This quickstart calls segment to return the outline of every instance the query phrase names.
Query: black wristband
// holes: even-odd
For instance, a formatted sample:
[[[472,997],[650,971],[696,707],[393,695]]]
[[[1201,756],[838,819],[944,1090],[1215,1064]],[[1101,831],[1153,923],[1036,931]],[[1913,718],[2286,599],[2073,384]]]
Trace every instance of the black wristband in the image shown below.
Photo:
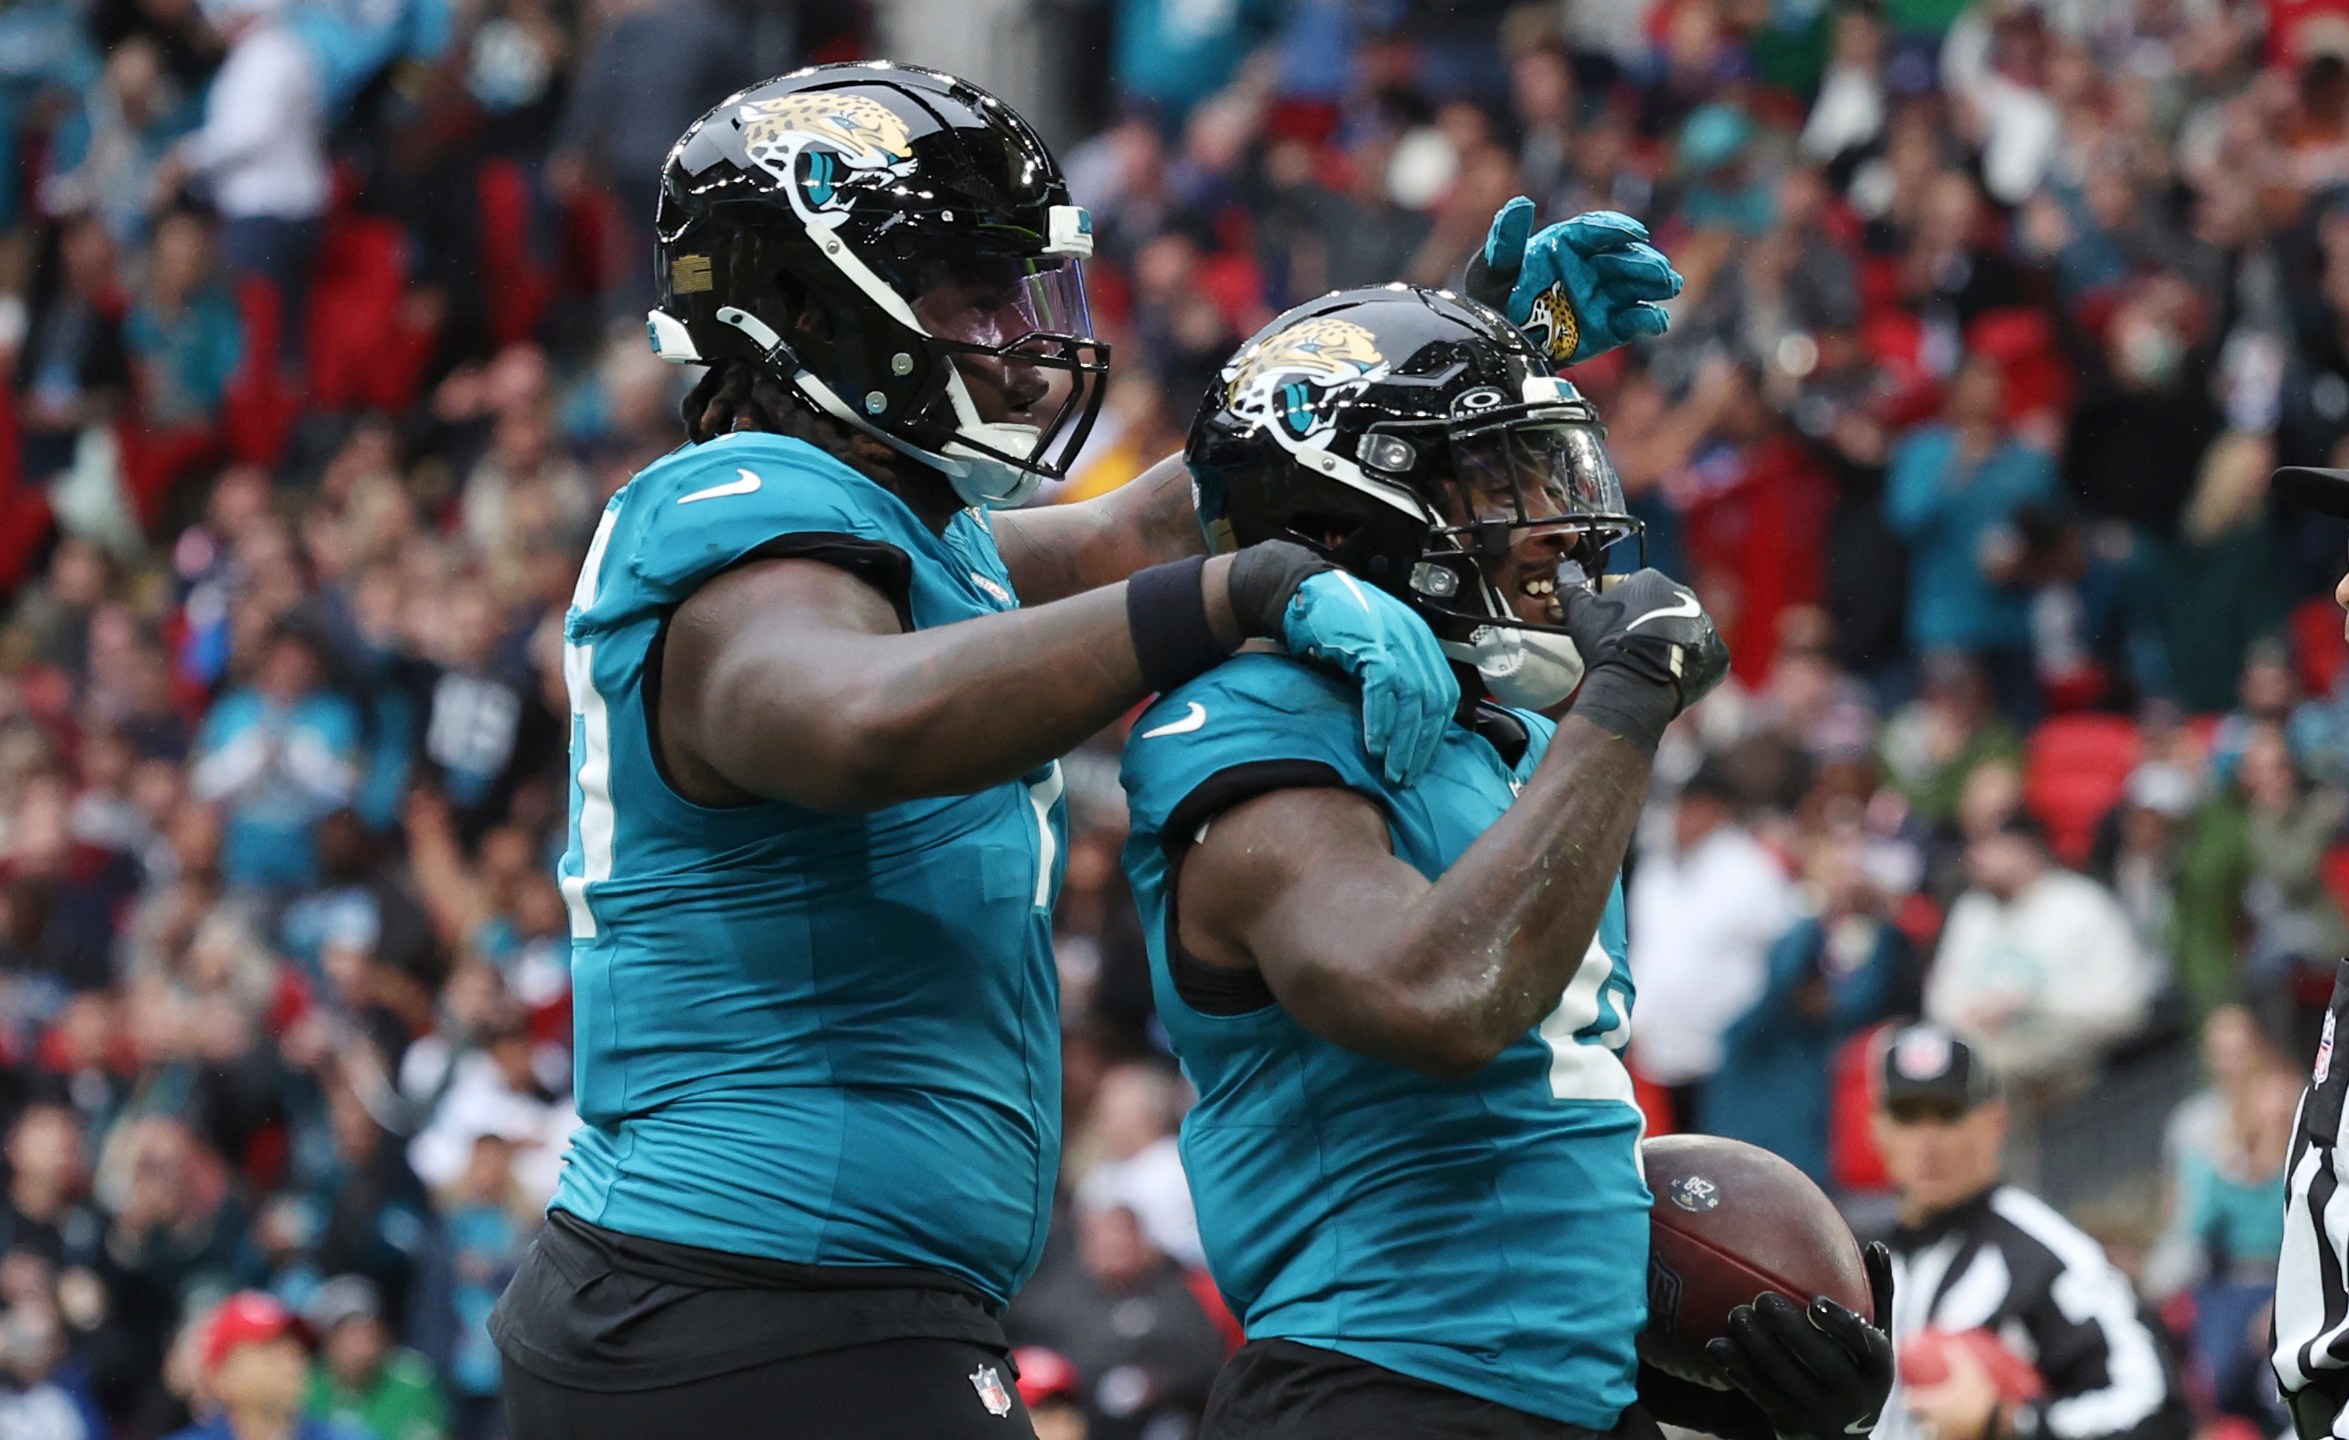
[[[1127,580],[1126,605],[1129,630],[1145,683],[1154,692],[1166,692],[1216,666],[1231,653],[1217,638],[1208,620],[1203,583],[1205,557],[1191,557],[1138,571]]]
[[[1569,712],[1634,745],[1653,758],[1665,728],[1679,711],[1678,692],[1669,685],[1659,685],[1622,666],[1602,664],[1588,673]]]
[[[1241,633],[1256,638],[1283,640],[1283,614],[1290,599],[1310,576],[1338,568],[1305,546],[1289,541],[1269,540],[1242,549],[1234,557],[1226,578],[1227,590]]]

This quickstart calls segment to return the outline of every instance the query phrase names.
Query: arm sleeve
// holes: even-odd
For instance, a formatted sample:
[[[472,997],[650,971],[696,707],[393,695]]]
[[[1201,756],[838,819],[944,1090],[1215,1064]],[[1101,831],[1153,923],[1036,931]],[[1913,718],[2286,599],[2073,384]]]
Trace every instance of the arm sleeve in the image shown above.
[[[2344,1019],[2349,1019],[2349,959],[2340,963],[2309,1086],[2300,1104],[2287,1170],[2286,1222],[2276,1289],[2274,1368],[2302,1440],[2349,1440],[2349,1272],[2349,1198],[2340,1194],[2349,1172],[2343,1157],[2345,1099],[2349,1101],[2349,1067],[2334,1050]]]
[[[1939,947],[1929,971],[1923,999],[1925,1019],[1955,1029],[1964,1030],[1963,1013],[1974,998],[1975,960],[1982,938],[1978,932],[1991,922],[1983,910],[1990,902],[1978,895],[1962,896],[1949,913]]]
[[[2162,1342],[2149,1325],[2129,1280],[2099,1254],[2061,1257],[2064,1266],[2044,1298],[2021,1318],[2037,1347],[2037,1364],[2048,1385],[2047,1397],[2017,1411],[2014,1429],[2020,1440],[2184,1440],[2183,1409],[2174,1402],[2173,1383]]]
[[[649,468],[623,491],[604,546],[609,557],[594,593],[578,598],[574,625],[590,631],[668,612],[717,575],[748,560],[793,556],[817,559],[850,571],[881,592],[896,607],[901,625],[911,629],[911,518],[891,518],[894,501],[871,482],[805,446],[765,436],[696,445]]]
[[[1351,789],[1391,810],[1391,796],[1362,746],[1358,698],[1339,684],[1286,657],[1243,656],[1164,696],[1139,719],[1127,744],[1122,770],[1136,836],[1151,834],[1171,857],[1190,846],[1213,816],[1253,796],[1281,789],[1326,787]]]
[[[285,31],[273,29],[235,46],[214,78],[203,126],[185,141],[187,161],[198,170],[210,173],[269,145],[282,130],[298,125],[306,58],[299,41]]]
[[[1747,1043],[1793,1020],[1788,1011],[1800,990],[1818,971],[1813,961],[1824,936],[1819,922],[1808,917],[1795,922],[1769,947],[1765,985],[1750,1009],[1725,1031],[1724,1041],[1731,1049],[1742,1049]]]
[[[1888,921],[1879,921],[1875,943],[1860,971],[1837,993],[1830,1014],[1830,1023],[1839,1034],[1849,1035],[1889,1016],[1907,957],[1909,944],[1899,929]]]
[[[1944,474],[1950,453],[1949,442],[1935,431],[1912,437],[1900,445],[1891,458],[1885,484],[1885,522],[1895,534],[1912,539],[1934,527],[1947,503],[1948,493]]]

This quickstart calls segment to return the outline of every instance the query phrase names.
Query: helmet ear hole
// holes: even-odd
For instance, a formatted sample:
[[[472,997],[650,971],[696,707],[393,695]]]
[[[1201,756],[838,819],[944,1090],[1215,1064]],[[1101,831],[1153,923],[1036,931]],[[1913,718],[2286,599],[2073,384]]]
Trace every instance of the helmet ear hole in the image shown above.
[[[1344,516],[1310,513],[1302,513],[1291,518],[1287,526],[1294,539],[1326,554],[1336,555],[1361,528],[1359,520]]]
[[[837,323],[830,307],[797,276],[783,270],[774,277],[773,290],[785,313],[775,318],[784,322],[780,327],[787,332],[801,334],[828,345],[837,343]]]

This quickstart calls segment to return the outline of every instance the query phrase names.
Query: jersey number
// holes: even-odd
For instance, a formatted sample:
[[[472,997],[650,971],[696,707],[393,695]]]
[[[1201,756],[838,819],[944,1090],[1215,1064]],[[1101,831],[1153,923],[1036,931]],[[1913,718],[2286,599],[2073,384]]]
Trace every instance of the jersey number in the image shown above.
[[[1047,765],[1039,778],[1026,782],[1024,787],[1039,828],[1038,869],[1033,908],[1049,912],[1053,898],[1053,873],[1058,855],[1059,841],[1052,823],[1052,811],[1064,792],[1064,777],[1059,763],[1055,760]]]
[[[1629,1010],[1623,981],[1611,956],[1595,937],[1557,1007],[1539,1024],[1538,1033],[1551,1050],[1550,1087],[1554,1097],[1563,1100],[1614,1100],[1634,1104],[1633,1082],[1619,1055],[1630,1039]]]
[[[574,939],[593,939],[599,932],[587,893],[588,886],[612,875],[615,816],[611,796],[608,710],[593,678],[594,647],[565,642],[564,670],[572,723],[572,753],[578,760],[573,779],[578,791],[571,844],[563,862],[560,883]],[[571,601],[576,613],[593,606],[607,548],[619,512],[616,504],[603,512]]]

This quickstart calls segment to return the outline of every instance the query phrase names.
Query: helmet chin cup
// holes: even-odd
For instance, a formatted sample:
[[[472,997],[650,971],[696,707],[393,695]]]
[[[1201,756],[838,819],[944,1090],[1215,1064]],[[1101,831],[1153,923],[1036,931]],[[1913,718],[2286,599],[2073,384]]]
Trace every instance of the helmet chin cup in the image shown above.
[[[1045,478],[1040,472],[1015,465],[963,445],[960,441],[950,441],[936,466],[947,475],[959,498],[967,505],[993,509],[1017,508],[1032,498]],[[1021,454],[1032,452],[1039,432],[1036,427],[1007,424],[964,426],[959,432],[975,442],[1006,453]]]
[[[1580,684],[1585,668],[1574,641],[1566,635],[1505,625],[1483,625],[1471,632],[1468,642],[1442,641],[1442,648],[1449,657],[1476,670],[1488,694],[1502,705],[1545,712],[1565,702]]]

